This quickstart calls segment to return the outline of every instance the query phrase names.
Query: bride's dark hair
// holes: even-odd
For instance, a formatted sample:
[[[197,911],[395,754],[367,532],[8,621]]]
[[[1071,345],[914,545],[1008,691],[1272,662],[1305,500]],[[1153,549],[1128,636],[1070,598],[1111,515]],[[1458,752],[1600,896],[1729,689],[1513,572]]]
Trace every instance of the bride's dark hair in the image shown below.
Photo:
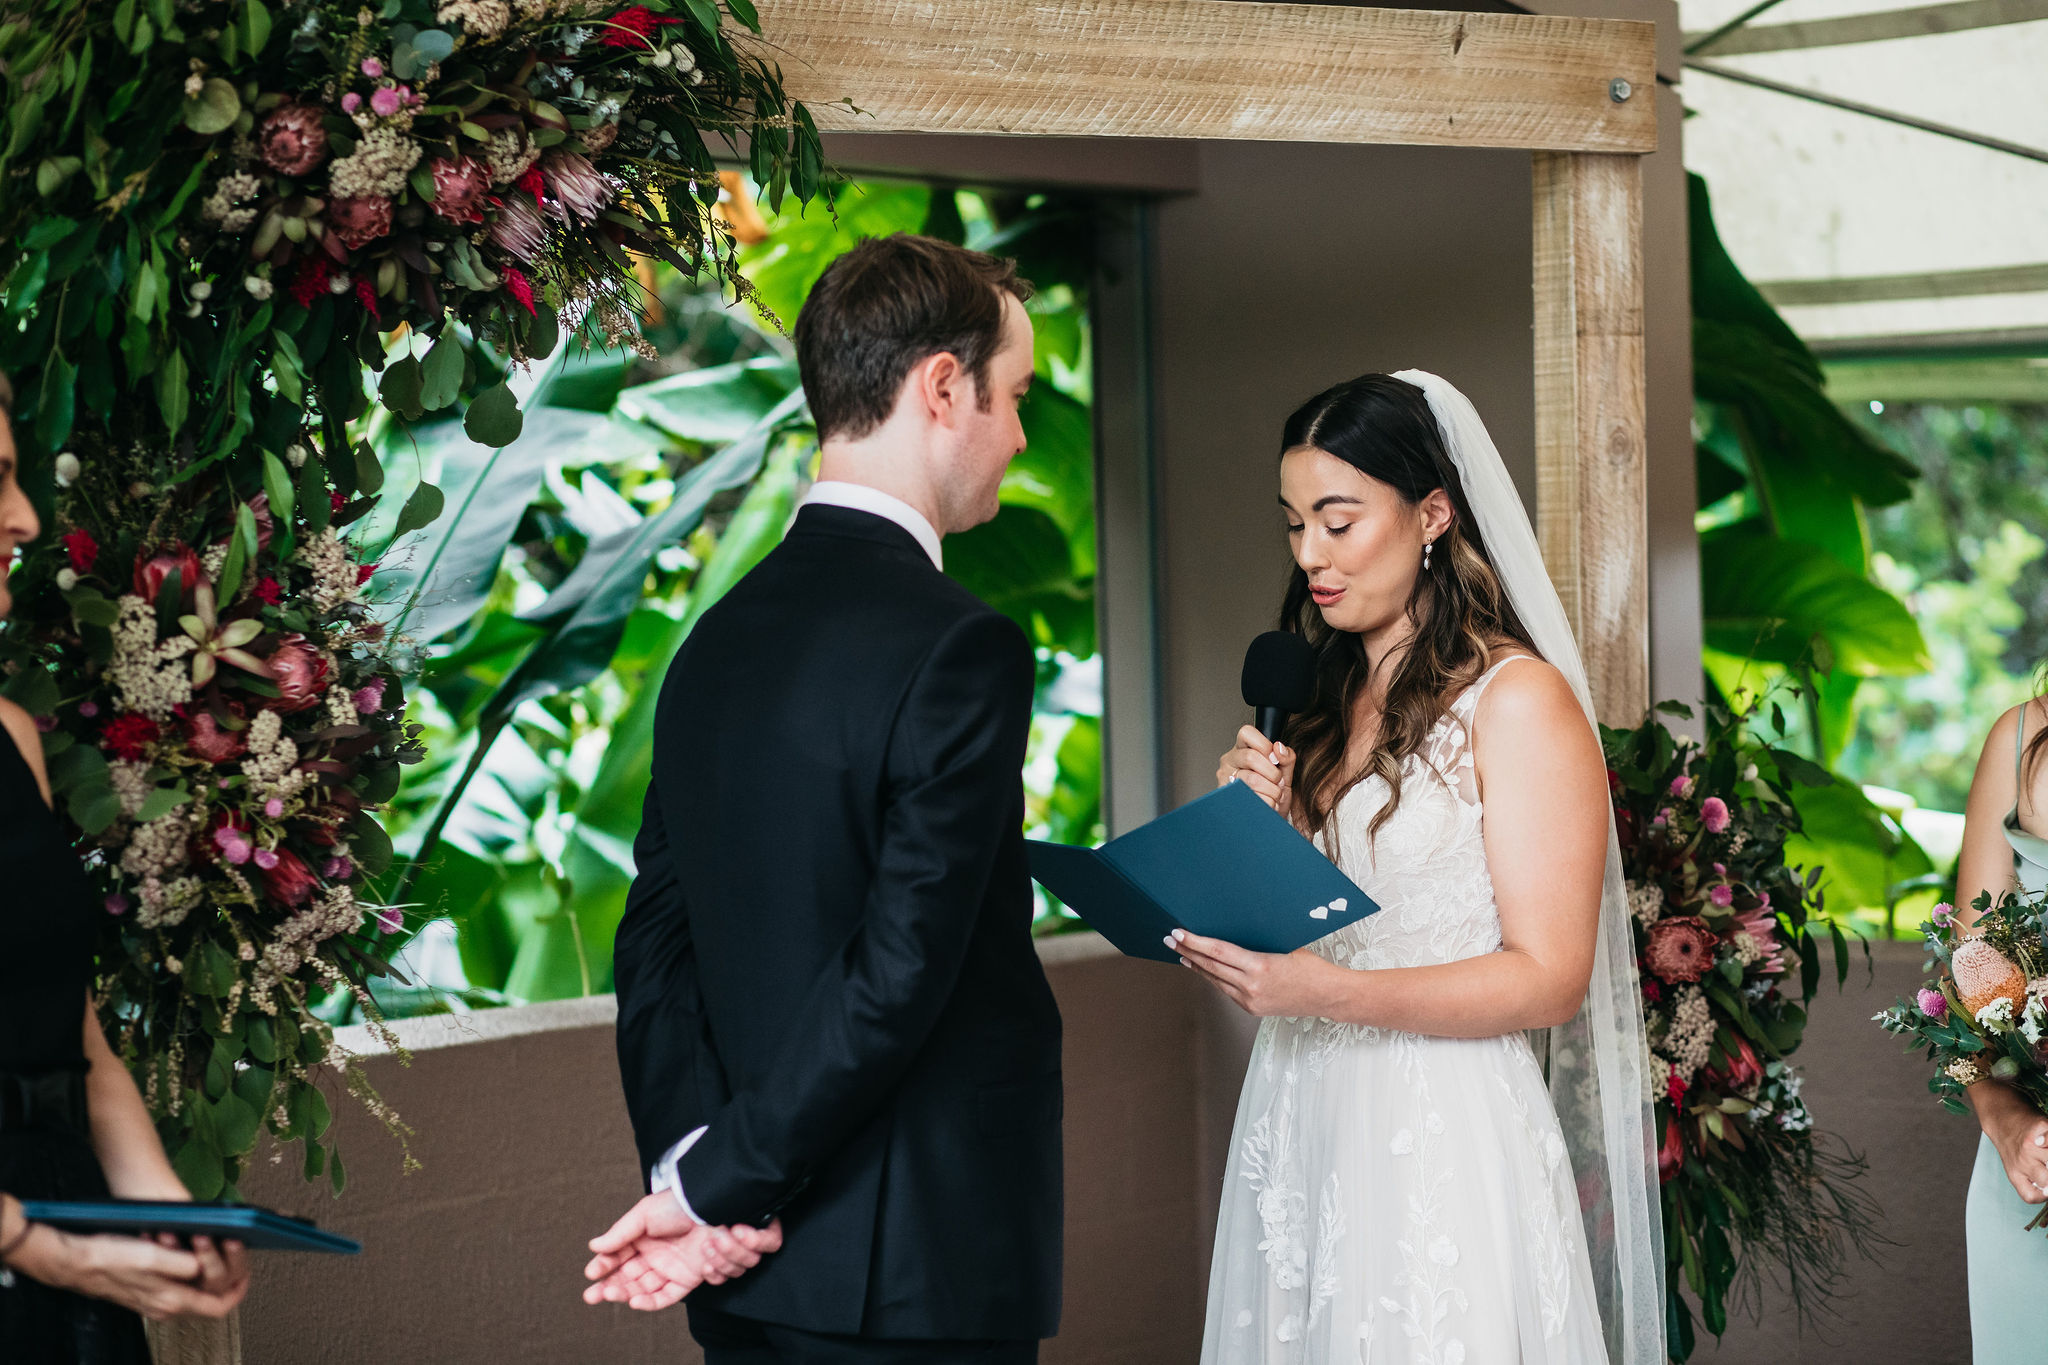
[[[1293,567],[1280,614],[1280,628],[1302,635],[1315,650],[1316,682],[1310,707],[1290,720],[1282,739],[1297,752],[1294,784],[1299,822],[1312,834],[1323,831],[1343,794],[1370,774],[1386,779],[1391,798],[1370,824],[1374,836],[1400,804],[1403,760],[1418,751],[1455,696],[1484,672],[1505,648],[1537,653],[1509,600],[1472,517],[1461,482],[1423,390],[1387,374],[1368,374],[1318,393],[1290,415],[1282,433],[1281,454],[1307,447],[1340,458],[1414,505],[1441,487],[1454,506],[1453,520],[1433,545],[1430,570],[1419,573],[1405,609],[1415,628],[1410,642],[1379,661],[1379,669],[1393,668],[1374,745],[1363,765],[1347,765],[1352,711],[1373,669],[1358,635],[1326,625],[1299,564]]]

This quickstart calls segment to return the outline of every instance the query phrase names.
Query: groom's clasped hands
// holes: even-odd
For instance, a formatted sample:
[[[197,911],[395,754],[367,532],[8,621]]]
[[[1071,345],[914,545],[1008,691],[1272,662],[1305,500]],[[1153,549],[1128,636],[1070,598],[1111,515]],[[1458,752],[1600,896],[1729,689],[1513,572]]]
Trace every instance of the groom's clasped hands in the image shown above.
[[[705,1226],[692,1221],[671,1192],[658,1190],[639,1201],[606,1232],[588,1243],[593,1256],[584,1271],[590,1283],[582,1294],[587,1304],[624,1303],[637,1310],[654,1311],[674,1305],[703,1283],[720,1284],[743,1274],[782,1247],[782,1228],[778,1219],[765,1228]]]

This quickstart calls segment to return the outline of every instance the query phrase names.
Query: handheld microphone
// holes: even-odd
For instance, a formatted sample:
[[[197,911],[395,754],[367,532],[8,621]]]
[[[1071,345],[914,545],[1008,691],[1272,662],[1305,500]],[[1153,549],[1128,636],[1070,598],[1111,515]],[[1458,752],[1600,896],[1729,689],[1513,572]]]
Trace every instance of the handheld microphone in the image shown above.
[[[1255,725],[1269,740],[1277,738],[1289,716],[1305,710],[1312,700],[1315,682],[1315,659],[1313,647],[1301,636],[1287,631],[1269,631],[1257,637],[1247,649],[1240,683],[1244,702],[1255,709]]]

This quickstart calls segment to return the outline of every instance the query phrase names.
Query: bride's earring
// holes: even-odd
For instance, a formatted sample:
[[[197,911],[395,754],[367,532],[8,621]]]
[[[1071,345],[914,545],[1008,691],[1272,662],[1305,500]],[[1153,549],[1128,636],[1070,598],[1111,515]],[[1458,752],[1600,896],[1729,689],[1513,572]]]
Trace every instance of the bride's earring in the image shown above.
[[[1433,542],[1426,541],[1424,547],[1422,563],[1422,567],[1425,572],[1429,570],[1431,559],[1431,551]]]

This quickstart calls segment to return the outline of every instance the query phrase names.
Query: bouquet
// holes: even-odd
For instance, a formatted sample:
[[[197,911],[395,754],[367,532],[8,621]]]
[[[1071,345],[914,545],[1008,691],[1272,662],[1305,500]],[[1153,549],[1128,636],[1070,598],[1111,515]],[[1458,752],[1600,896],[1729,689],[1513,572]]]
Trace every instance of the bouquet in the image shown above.
[[[1853,1186],[1862,1162],[1817,1145],[1799,1071],[1788,1059],[1799,1045],[1821,972],[1820,933],[1832,938],[1838,982],[1847,976],[1848,944],[1838,928],[1821,920],[1820,869],[1803,873],[1785,863],[1786,838],[1801,828],[1789,788],[1834,782],[1826,769],[1757,737],[1747,713],[1712,706],[1705,715],[1705,742],[1676,736],[1654,715],[1636,730],[1602,729],[1644,999],[1668,1270],[1669,1352],[1684,1361],[1693,1349],[1692,1311],[1679,1292],[1689,1286],[1709,1332],[1725,1332],[1728,1298],[1739,1276],[1755,1284],[1767,1264],[1784,1273],[1796,1303],[1833,1287],[1849,1246],[1861,1246],[1873,1220],[1867,1198]],[[1665,702],[1657,710],[1692,718],[1689,708]]]
[[[1989,1077],[2011,1086],[2036,1109],[2048,1114],[2048,1066],[2043,1046],[2048,1030],[2048,895],[2017,896],[2007,891],[1996,899],[1981,893],[1973,903],[1979,917],[1967,931],[1959,927],[1952,905],[1939,904],[1921,926],[1931,957],[1945,969],[1925,982],[1912,1001],[1902,999],[1874,1018],[1884,1029],[1907,1039],[1910,1051],[1925,1047],[1935,1070],[1927,1085],[1945,1108],[1960,1115],[1972,1112],[1963,1094],[1970,1085]],[[2026,1224],[2029,1230],[2048,1228],[2048,1207]]]
[[[401,682],[417,668],[402,601],[378,602],[377,565],[442,509],[439,489],[421,481],[399,510],[378,507],[384,476],[369,436],[456,406],[472,439],[503,447],[521,432],[512,370],[573,337],[646,351],[635,327],[646,257],[743,288],[708,139],[748,136],[754,173],[774,197],[815,193],[822,171],[816,129],[761,53],[749,0],[142,0],[0,0],[0,367],[14,374],[25,484],[49,512],[49,533],[16,571],[16,612],[0,633],[0,683],[42,726],[55,789],[109,912],[98,962],[104,1022],[137,1073],[178,1171],[198,1198],[230,1194],[261,1129],[306,1143],[306,1174],[344,1181],[314,1068],[334,1064],[401,1138],[405,1132],[334,1049],[321,1002],[368,1001],[363,981],[384,969],[374,943],[404,910],[380,889],[392,849],[377,816],[420,751]]]

